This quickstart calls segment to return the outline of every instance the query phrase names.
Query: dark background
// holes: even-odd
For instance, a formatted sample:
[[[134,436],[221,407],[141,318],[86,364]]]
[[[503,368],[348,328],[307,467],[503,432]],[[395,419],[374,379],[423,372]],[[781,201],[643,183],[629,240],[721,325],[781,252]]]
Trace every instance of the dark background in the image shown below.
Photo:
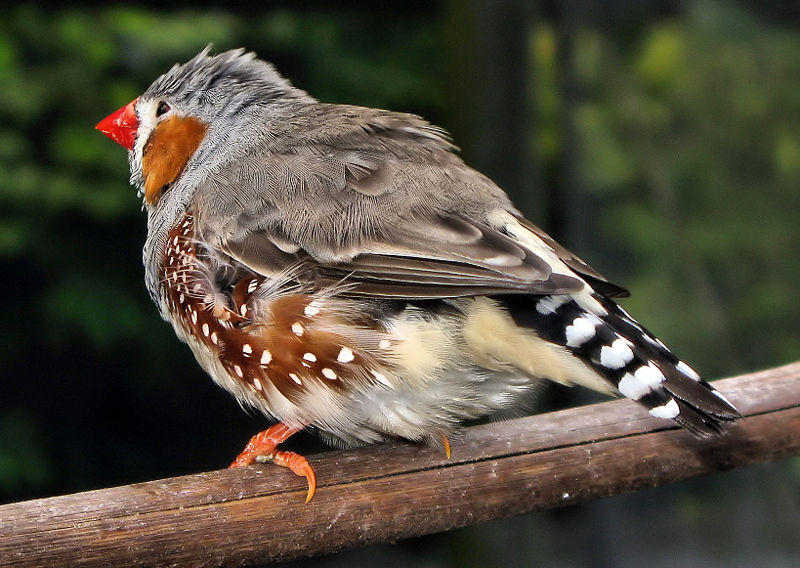
[[[709,379],[797,360],[800,353],[800,236],[800,8],[788,2],[643,1],[637,2],[409,1],[399,2],[261,2],[235,9],[201,3],[58,7],[23,3],[6,7],[0,20],[0,271],[5,301],[0,316],[0,503],[222,468],[266,421],[244,413],[205,376],[150,303],[143,286],[140,255],[145,223],[135,191],[127,185],[126,152],[92,129],[96,122],[143,91],[157,75],[213,42],[217,51],[242,45],[271,61],[294,83],[324,101],[372,105],[420,114],[451,131],[468,162],[502,184],[529,217],[634,294],[624,305]],[[800,461],[795,459],[630,495],[304,562],[304,566],[374,565],[399,566],[800,566]],[[544,400],[551,408],[588,400],[584,394],[553,389]],[[317,452],[316,441],[303,436],[290,447]]]

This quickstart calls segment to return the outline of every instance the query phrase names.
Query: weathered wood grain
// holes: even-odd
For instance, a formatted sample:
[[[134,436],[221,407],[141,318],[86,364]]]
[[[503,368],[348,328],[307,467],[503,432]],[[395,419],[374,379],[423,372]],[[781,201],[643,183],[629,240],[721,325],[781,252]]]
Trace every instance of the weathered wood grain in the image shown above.
[[[320,483],[316,498],[304,506],[305,481],[284,469],[268,465],[206,473],[0,506],[0,566],[239,566],[283,560],[445,530],[492,519],[660,485],[700,475],[800,454],[800,362],[779,368],[719,381],[715,384],[747,416],[720,439],[700,442],[624,400],[470,428],[452,441],[452,459],[447,459],[440,450],[400,442],[309,457]]]

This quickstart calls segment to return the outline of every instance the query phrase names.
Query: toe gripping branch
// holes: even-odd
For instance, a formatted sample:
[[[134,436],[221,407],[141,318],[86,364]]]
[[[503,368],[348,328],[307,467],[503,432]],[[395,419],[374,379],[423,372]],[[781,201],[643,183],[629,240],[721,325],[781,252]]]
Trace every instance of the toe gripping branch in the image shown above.
[[[277,450],[277,446],[299,431],[299,429],[290,427],[282,423],[278,423],[267,429],[253,436],[243,450],[229,467],[234,468],[250,465],[255,462],[264,463],[271,462],[289,469],[297,475],[306,478],[308,485],[306,504],[314,497],[316,490],[316,477],[314,472],[305,457],[294,452]]]

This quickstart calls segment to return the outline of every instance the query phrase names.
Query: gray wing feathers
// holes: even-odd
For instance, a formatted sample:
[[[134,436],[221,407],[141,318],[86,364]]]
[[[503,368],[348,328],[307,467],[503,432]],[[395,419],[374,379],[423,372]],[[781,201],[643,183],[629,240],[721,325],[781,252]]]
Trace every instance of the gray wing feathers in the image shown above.
[[[630,294],[628,290],[609,281],[579,257],[562,246],[545,232],[523,217],[518,215],[517,221],[534,234],[554,250],[559,257],[568,267],[588,280],[589,280],[595,290],[610,298],[628,297]]]
[[[210,176],[193,201],[201,237],[255,271],[271,277],[298,263],[304,267],[302,273],[322,283],[346,280],[352,293],[394,297],[406,296],[435,298],[483,294],[524,293],[565,293],[583,288],[581,278],[552,273],[547,262],[488,223],[489,212],[501,208],[517,214],[507,197],[492,181],[463,164],[443,132],[414,116],[356,107],[317,105],[306,114],[294,118],[298,131],[307,134],[289,146],[285,136],[264,143],[245,157]],[[603,279],[583,263],[579,272]]]
[[[352,285],[346,291],[351,294],[397,297],[438,298],[485,294],[524,293],[561,293],[580,289],[583,285],[579,279],[552,273],[548,265],[529,251],[518,246],[508,238],[487,227],[481,227],[477,237],[466,241],[461,236],[448,240],[441,238],[449,233],[445,227],[433,240],[423,229],[430,227],[429,235],[438,233],[434,223],[414,223],[415,230],[420,228],[420,233],[395,232],[384,239],[364,243],[357,254],[348,260],[334,263],[320,262],[304,250],[289,255],[275,243],[282,239],[267,231],[251,232],[243,241],[229,241],[223,249],[236,260],[265,275],[276,274],[298,263],[309,270],[320,284],[346,281]]]

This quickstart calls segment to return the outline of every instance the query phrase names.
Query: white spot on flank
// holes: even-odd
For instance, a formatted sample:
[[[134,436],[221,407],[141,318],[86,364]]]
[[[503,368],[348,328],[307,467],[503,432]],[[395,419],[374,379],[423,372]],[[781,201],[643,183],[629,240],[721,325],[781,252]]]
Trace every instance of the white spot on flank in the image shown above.
[[[322,375],[327,379],[332,380],[338,379],[337,378],[337,376],[336,372],[332,369],[326,367],[321,370]]]
[[[350,348],[346,347],[342,347],[337,357],[337,361],[340,363],[348,363],[354,361],[354,353]]]
[[[315,316],[319,314],[321,305],[319,301],[315,300],[307,305],[304,309],[304,314],[309,317]]]
[[[665,381],[665,377],[658,368],[653,365],[653,363],[649,363],[648,365],[640,367],[634,372],[634,377],[643,384],[648,386],[651,390],[657,387]]]
[[[178,241],[179,241],[179,237],[176,235],[173,239],[172,244],[173,246],[177,245]]]
[[[317,357],[312,353],[308,352],[303,355],[303,359],[310,362],[317,362]]]
[[[272,356],[270,351],[265,349],[262,353],[260,360],[260,365],[265,365],[269,364],[272,360]]]
[[[213,344],[216,345],[218,344],[218,337],[216,332],[212,332],[210,338]]]
[[[673,419],[679,415],[680,411],[679,405],[677,403],[674,399],[670,399],[666,404],[650,409],[649,412],[652,416],[665,419]]]
[[[192,310],[191,315],[191,320],[193,324],[196,324],[197,322],[198,315],[196,310]]]
[[[237,364],[235,365],[234,366],[234,370],[237,376],[241,378],[243,377],[243,372],[241,367]]]
[[[179,303],[182,304],[185,302],[185,296],[182,292],[179,297]]]
[[[622,338],[618,338],[609,346],[602,346],[600,353],[600,364],[604,367],[608,369],[614,370],[622,368],[633,359],[634,354],[628,342]]]
[[[210,329],[208,323],[203,323],[202,326],[202,331],[204,336],[208,337],[210,332]]]
[[[638,400],[648,393],[652,392],[652,390],[648,384],[644,383],[636,378],[630,373],[625,373],[619,383],[617,388],[623,396],[635,401]]]
[[[560,306],[570,301],[570,296],[566,295],[553,295],[551,296],[546,296],[540,299],[536,304],[536,311],[543,315],[554,314]]]
[[[596,330],[596,323],[585,317],[577,317],[570,326],[565,329],[566,344],[570,347],[579,347],[595,336]]]
[[[383,339],[379,341],[378,347],[381,349],[389,349],[391,346],[391,342],[387,339]]]
[[[299,337],[303,335],[304,333],[304,329],[303,325],[299,322],[295,322],[291,325],[291,329],[293,333]]]
[[[257,391],[262,391],[263,387],[260,380],[258,378],[254,378],[253,380],[253,384]]]
[[[240,308],[240,312],[241,316],[246,316],[248,309],[247,305],[245,304],[243,304]]]
[[[696,381],[700,381],[700,375],[693,369],[687,364],[683,361],[679,361],[676,367],[677,370],[688,377]]]
[[[385,375],[373,369],[369,370],[376,380],[388,387],[393,388],[393,386],[388,380]]]
[[[298,376],[294,373],[288,373],[289,378],[291,378],[296,384],[301,385],[302,385],[302,383]]]
[[[252,354],[253,350],[250,344],[245,343],[242,348],[242,351],[245,356],[248,357]]]

